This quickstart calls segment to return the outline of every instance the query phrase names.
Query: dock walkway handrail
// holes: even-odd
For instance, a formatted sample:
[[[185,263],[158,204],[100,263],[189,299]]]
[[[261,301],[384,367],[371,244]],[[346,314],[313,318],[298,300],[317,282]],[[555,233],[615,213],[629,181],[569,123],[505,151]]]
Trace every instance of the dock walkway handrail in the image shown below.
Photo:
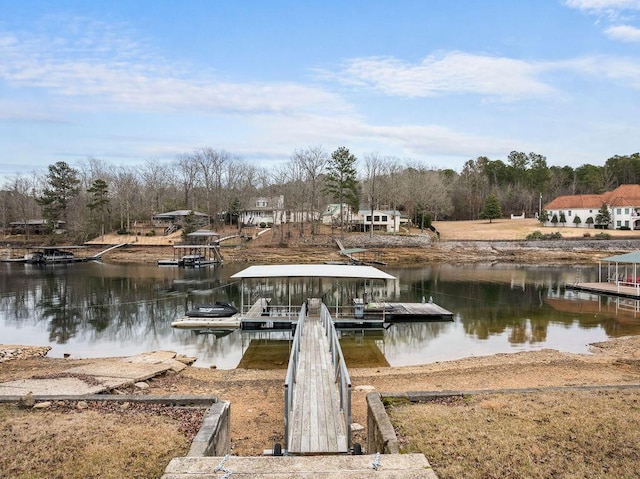
[[[285,434],[284,441],[287,446],[289,445],[289,415],[292,413],[295,390],[295,380],[297,372],[301,338],[304,327],[304,320],[306,316],[306,304],[303,304],[300,311],[292,345],[292,348],[285,381]]]
[[[352,386],[349,373],[348,372],[333,320],[326,305],[322,303],[320,315],[330,346],[336,381],[339,386],[340,404],[340,408],[344,421],[347,438],[347,445],[350,450],[351,446],[351,404]]]

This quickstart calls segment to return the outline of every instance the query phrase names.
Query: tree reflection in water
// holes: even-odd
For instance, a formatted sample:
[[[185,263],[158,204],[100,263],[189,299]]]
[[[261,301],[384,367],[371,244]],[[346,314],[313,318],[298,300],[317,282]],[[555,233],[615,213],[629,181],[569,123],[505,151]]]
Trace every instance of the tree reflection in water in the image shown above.
[[[399,278],[397,282],[363,285],[353,281],[322,280],[288,281],[271,280],[252,286],[254,291],[272,296],[272,303],[299,305],[311,296],[322,296],[332,310],[336,303],[350,305],[353,296],[392,301],[420,302],[429,298],[454,313],[454,322],[414,322],[389,325],[376,344],[392,365],[415,364],[464,356],[550,347],[563,350],[586,351],[586,344],[615,336],[640,334],[640,313],[622,313],[621,305],[608,298],[581,298],[565,290],[564,284],[572,282],[576,275],[574,268],[494,265],[436,265],[414,268],[387,268],[388,272]],[[83,263],[42,267],[20,264],[0,264],[0,337],[24,344],[48,342],[53,348],[52,355],[62,356],[62,351],[55,345],[65,345],[81,356],[97,356],[129,354],[156,349],[168,349],[198,357],[198,365],[232,368],[237,365],[250,339],[246,333],[237,332],[221,337],[171,329],[170,323],[195,305],[221,300],[240,306],[239,283],[228,278],[244,266],[238,265],[191,270],[142,266]],[[597,267],[581,269],[582,281],[597,280]]]

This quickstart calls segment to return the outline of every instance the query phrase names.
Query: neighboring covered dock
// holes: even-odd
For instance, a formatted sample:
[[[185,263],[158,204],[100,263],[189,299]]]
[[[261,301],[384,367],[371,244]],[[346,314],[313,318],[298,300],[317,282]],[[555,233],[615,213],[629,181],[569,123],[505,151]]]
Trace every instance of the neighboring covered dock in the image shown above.
[[[640,251],[633,252],[599,259],[599,277],[597,283],[576,281],[576,283],[567,285],[567,288],[582,291],[586,291],[615,296],[635,298],[640,298]]]

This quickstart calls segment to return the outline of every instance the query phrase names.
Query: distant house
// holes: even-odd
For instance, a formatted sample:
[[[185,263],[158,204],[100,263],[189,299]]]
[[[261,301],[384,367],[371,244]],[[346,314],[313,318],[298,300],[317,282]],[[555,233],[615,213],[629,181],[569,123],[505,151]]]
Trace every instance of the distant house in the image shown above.
[[[321,220],[323,224],[330,225],[340,225],[341,208],[341,204],[329,204],[325,209],[321,215]],[[352,216],[351,208],[346,204],[342,203],[342,212],[344,223],[347,224]]]
[[[132,233],[139,235],[156,234],[168,235],[183,227],[189,216],[193,215],[195,226],[203,227],[209,224],[210,218],[207,214],[192,210],[177,210],[153,215],[151,222],[147,221],[136,221],[131,227]]]
[[[28,234],[38,235],[47,234],[49,231],[48,220],[44,219],[31,219],[24,221],[17,221],[9,223],[11,234],[18,235],[16,234],[21,234],[30,235]],[[63,221],[56,221],[54,232],[57,233],[63,233],[65,222]]]
[[[551,225],[554,215],[558,221],[563,215],[566,221],[565,226],[589,227],[596,223],[596,218],[602,205],[606,205],[611,220],[605,227],[618,229],[622,228],[636,230],[640,229],[640,185],[634,184],[620,186],[612,191],[597,195],[567,195],[558,197],[543,207],[548,214],[547,225]],[[576,216],[580,219],[579,223],[574,223]]]
[[[399,232],[401,223],[407,222],[403,220],[399,211],[395,210],[381,210],[373,209],[373,215],[371,209],[367,209],[365,208],[358,211],[351,221],[351,223],[356,231],[370,231],[373,227],[373,231],[395,232]]]
[[[239,221],[246,226],[269,226],[282,224],[287,222],[287,215],[284,206],[284,195],[270,197],[255,197],[250,199],[244,210],[240,212]]]

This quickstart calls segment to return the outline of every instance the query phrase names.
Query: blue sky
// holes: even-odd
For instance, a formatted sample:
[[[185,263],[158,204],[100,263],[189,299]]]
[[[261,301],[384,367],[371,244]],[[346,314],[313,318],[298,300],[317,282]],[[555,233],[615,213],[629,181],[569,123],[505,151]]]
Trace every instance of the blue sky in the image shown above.
[[[549,165],[603,164],[608,157],[640,151],[640,0],[545,0],[241,1],[190,0],[68,1],[0,0],[0,176],[40,172],[60,159],[73,165],[92,156],[117,166],[134,166],[150,160],[170,161],[201,146],[224,150],[265,168],[288,160],[293,150],[320,145],[330,152],[344,145],[359,157],[373,152],[418,162],[428,167],[461,169],[465,161],[480,156],[505,160],[511,150],[545,154]]]

